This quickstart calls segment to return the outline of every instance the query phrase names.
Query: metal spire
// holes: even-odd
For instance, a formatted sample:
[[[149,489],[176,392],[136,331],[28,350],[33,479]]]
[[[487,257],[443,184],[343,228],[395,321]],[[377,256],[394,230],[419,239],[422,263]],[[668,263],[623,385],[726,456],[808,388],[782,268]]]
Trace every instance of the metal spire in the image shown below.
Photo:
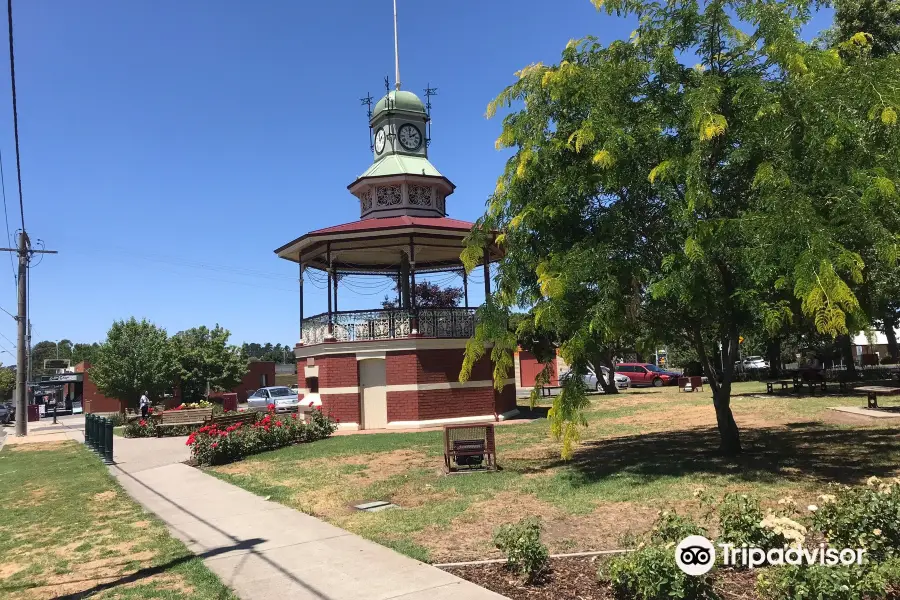
[[[398,30],[397,23],[397,1],[393,0],[394,34],[395,58],[395,86],[396,90],[400,90],[401,86],[399,62]]]

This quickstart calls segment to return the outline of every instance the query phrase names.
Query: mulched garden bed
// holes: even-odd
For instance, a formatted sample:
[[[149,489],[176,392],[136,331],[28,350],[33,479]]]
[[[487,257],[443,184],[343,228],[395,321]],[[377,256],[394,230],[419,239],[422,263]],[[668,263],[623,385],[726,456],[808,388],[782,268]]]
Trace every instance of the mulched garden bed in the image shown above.
[[[613,596],[608,588],[597,581],[597,570],[601,559],[575,557],[550,559],[550,570],[539,584],[525,585],[518,576],[507,570],[503,564],[492,564],[462,567],[446,568],[446,571],[514,600],[612,600]],[[730,571],[721,571],[714,586],[721,600],[749,600],[757,597],[754,591],[758,571]]]

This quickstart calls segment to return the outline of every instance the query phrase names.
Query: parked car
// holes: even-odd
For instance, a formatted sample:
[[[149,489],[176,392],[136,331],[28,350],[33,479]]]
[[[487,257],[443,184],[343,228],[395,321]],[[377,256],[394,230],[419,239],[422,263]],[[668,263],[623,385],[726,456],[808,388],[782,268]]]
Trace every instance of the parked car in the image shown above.
[[[632,386],[648,386],[661,387],[665,385],[676,385],[680,374],[662,369],[653,364],[641,363],[623,363],[616,365],[615,372],[629,377]]]
[[[749,356],[743,360],[742,365],[745,370],[754,369],[769,369],[770,363],[760,356]]]
[[[10,403],[0,403],[0,424],[6,425],[14,421],[15,415],[15,408],[14,404]]]
[[[583,381],[588,388],[604,393],[603,387],[599,383],[596,373],[593,368],[589,366],[587,373],[583,375]],[[630,380],[627,376],[616,373],[614,377],[614,381],[617,389],[622,390],[628,389],[630,385]],[[605,377],[608,376],[608,370],[606,366],[601,366],[601,370]],[[571,371],[565,371],[560,378],[568,377]]]
[[[247,402],[249,410],[266,411],[269,405],[275,405],[275,412],[287,412],[296,411],[299,405],[299,397],[286,386],[272,386],[258,389],[249,396]]]

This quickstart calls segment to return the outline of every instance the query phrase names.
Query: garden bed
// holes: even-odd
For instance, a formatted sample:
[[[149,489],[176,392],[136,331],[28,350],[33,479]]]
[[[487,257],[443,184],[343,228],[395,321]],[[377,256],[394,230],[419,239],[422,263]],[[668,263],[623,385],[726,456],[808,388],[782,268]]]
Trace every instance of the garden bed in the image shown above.
[[[611,589],[597,580],[597,571],[603,558],[587,557],[550,558],[550,569],[539,583],[527,586],[519,576],[507,569],[505,564],[491,564],[461,567],[445,568],[450,573],[514,600],[614,600]],[[715,588],[720,600],[747,600],[756,599],[755,587],[758,571],[719,570],[715,580]]]
[[[337,428],[337,421],[324,414],[320,406],[302,419],[297,412],[283,417],[276,414],[274,405],[269,405],[267,413],[260,420],[251,422],[238,421],[231,425],[221,427],[215,422],[203,426],[190,434],[186,442],[191,448],[191,461],[198,466],[220,465],[240,460],[251,455],[292,445],[317,441],[330,437]]]

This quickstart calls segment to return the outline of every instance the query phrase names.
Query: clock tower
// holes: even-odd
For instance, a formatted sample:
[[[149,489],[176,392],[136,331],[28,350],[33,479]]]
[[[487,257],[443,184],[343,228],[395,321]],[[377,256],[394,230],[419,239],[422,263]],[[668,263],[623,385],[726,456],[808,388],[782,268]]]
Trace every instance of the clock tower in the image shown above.
[[[374,163],[347,188],[359,199],[362,219],[393,217],[405,215],[419,217],[446,217],[446,198],[456,187],[428,161],[429,139],[425,136],[430,118],[422,101],[413,93],[401,90],[389,91],[375,106],[370,121],[373,137]]]

